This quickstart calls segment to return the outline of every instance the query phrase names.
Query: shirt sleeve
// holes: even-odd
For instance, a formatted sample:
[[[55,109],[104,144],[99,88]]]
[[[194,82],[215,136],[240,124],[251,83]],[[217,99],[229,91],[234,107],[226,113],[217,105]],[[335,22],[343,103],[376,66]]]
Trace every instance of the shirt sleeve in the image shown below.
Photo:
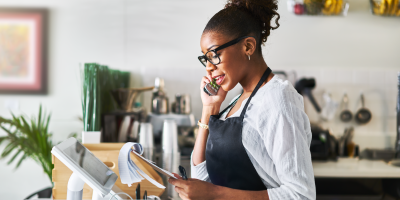
[[[309,147],[311,140],[310,124],[307,116],[304,112],[303,108],[298,101],[302,97],[294,96],[297,94],[284,94],[282,101],[278,101],[280,105],[277,105],[278,110],[271,115],[275,118],[266,125],[270,128],[264,130],[264,142],[268,153],[271,157],[274,163],[278,177],[280,181],[280,187],[268,189],[269,198],[272,200],[297,199],[316,199],[315,183],[310,151]]]
[[[190,162],[191,164],[191,178],[193,178],[209,182],[211,182],[211,179],[210,181],[206,166],[206,161],[204,161],[201,163],[195,166],[192,159],[193,153],[192,151],[192,153]]]

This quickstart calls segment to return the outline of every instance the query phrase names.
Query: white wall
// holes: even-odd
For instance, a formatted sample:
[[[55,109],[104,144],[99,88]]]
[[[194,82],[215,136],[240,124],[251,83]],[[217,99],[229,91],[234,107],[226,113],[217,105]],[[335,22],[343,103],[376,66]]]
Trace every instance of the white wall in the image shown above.
[[[0,95],[0,116],[9,116],[9,112],[4,106],[5,102],[10,100],[19,101],[20,107],[19,112],[30,115],[36,113],[41,102],[52,113],[51,128],[55,141],[62,141],[70,132],[79,132],[83,129],[81,123],[77,118],[81,115],[78,68],[78,62],[100,62],[115,68],[132,71],[135,76],[132,86],[152,85],[156,75],[165,78],[167,92],[172,101],[174,93],[188,93],[192,95],[194,113],[200,117],[201,103],[199,99],[198,82],[205,71],[197,59],[200,52],[199,41],[203,29],[209,19],[223,7],[225,1],[219,0],[196,1],[174,0],[149,0],[145,1],[131,0],[67,0],[62,1],[42,0],[1,0],[0,7],[45,7],[50,10],[49,39],[49,95]],[[299,76],[317,77],[318,86],[315,93],[318,97],[324,91],[329,91],[336,100],[340,100],[345,89],[350,94],[353,110],[356,110],[358,93],[362,90],[366,93],[367,104],[373,112],[374,118],[370,123],[362,127],[356,127],[356,141],[364,148],[368,146],[379,147],[393,147],[394,130],[394,104],[396,97],[396,71],[400,70],[399,58],[400,34],[400,18],[377,17],[370,14],[368,1],[351,0],[348,17],[320,17],[294,16],[286,11],[286,1],[280,1],[281,27],[273,32],[263,50],[265,59],[273,70],[295,70]],[[26,162],[15,172],[3,159],[0,163],[0,195],[2,199],[20,199],[34,191],[49,185],[48,181],[34,162]],[[336,120],[323,124],[337,133],[341,133],[345,125]],[[306,109],[312,119],[316,117],[306,99]],[[148,106],[149,94],[144,96],[144,105]]]

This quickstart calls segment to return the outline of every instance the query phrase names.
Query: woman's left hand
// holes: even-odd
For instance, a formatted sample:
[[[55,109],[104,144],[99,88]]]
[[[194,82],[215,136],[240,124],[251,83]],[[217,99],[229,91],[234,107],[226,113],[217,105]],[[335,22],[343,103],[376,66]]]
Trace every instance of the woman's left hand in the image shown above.
[[[202,199],[200,200],[206,199],[210,200],[214,199],[215,195],[216,195],[214,191],[217,186],[211,183],[204,181],[203,181],[196,179],[188,178],[187,180],[183,180],[180,176],[174,173],[175,177],[179,178],[177,179],[170,178],[168,181],[171,184],[175,186],[175,190],[183,200],[193,200]]]

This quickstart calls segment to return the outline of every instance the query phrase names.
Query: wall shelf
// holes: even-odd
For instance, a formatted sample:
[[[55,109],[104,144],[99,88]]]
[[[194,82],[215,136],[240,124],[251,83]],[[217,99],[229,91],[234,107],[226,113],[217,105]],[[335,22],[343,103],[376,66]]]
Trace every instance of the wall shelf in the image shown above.
[[[289,12],[291,12],[297,15],[301,15],[322,16],[346,16],[348,11],[349,5],[348,1],[342,0],[288,0],[287,3],[288,8]]]
[[[400,17],[400,4],[399,2],[400,0],[370,0],[370,5],[372,14],[382,16],[392,16]]]

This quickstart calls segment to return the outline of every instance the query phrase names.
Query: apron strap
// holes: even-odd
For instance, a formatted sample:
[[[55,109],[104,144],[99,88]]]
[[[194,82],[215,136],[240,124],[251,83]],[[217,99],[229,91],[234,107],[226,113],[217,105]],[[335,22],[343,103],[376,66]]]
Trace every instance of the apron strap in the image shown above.
[[[241,113],[240,118],[242,118],[243,119],[248,106],[252,98],[256,93],[261,86],[266,79],[267,81],[267,79],[271,72],[271,69],[268,67],[266,71],[264,73],[257,85],[253,91]]]
[[[241,96],[243,94],[240,94],[238,98],[234,100],[231,104],[230,103],[228,107],[227,107],[222,111],[218,114],[218,118],[220,118],[222,114],[226,112],[228,109],[232,107],[232,105],[236,105],[235,104]]]

